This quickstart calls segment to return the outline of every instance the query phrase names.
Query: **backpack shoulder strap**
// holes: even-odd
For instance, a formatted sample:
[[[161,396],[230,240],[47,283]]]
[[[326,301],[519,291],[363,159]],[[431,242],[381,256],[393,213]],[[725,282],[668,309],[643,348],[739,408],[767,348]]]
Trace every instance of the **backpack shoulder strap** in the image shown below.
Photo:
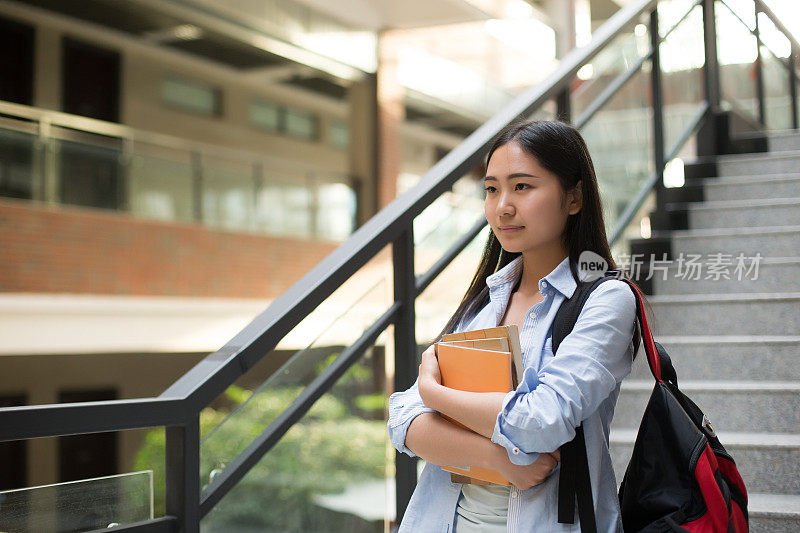
[[[557,312],[552,327],[552,348],[554,355],[557,351],[558,347],[563,340],[573,329],[579,315],[589,296],[597,287],[604,282],[612,279],[616,279],[615,271],[608,271],[605,276],[591,282],[582,282],[578,284],[572,297],[564,301]]]
[[[558,523],[574,523],[575,505],[577,501],[582,533],[596,533],[596,525],[584,433],[581,425],[576,428],[576,437],[561,447],[561,466],[559,476]],[[591,282],[579,282],[572,297],[564,301],[557,312],[552,327],[552,350],[555,355],[563,339],[573,330],[578,317],[590,294],[604,282],[615,278],[615,271],[609,271],[602,277]]]

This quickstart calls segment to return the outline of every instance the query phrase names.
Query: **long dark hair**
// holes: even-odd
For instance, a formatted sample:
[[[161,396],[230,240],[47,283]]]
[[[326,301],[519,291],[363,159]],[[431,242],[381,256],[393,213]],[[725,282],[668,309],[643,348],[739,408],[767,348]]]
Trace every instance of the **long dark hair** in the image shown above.
[[[582,208],[575,214],[569,215],[561,241],[569,254],[569,266],[576,283],[581,283],[576,267],[580,254],[587,249],[604,258],[612,271],[618,268],[612,257],[606,234],[600,196],[594,167],[586,143],[578,131],[568,123],[557,121],[520,121],[507,126],[498,136],[489,150],[486,160],[487,167],[494,152],[500,147],[510,142],[515,142],[528,153],[536,158],[539,164],[556,175],[565,194],[582,182]],[[444,328],[442,334],[453,331],[463,319],[472,317],[489,302],[489,292],[486,283],[487,277],[507,265],[521,254],[504,250],[492,231],[490,230],[478,268],[459,306]],[[641,336],[638,324],[634,332],[634,358],[638,352]],[[631,279],[623,273],[625,279]]]

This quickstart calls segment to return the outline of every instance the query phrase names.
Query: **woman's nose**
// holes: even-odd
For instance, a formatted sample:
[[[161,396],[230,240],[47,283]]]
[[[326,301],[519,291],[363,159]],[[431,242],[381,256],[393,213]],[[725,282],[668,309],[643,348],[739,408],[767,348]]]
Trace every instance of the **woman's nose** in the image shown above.
[[[504,215],[512,215],[514,212],[514,207],[509,198],[507,194],[501,193],[498,199],[497,210],[497,214],[501,216]]]

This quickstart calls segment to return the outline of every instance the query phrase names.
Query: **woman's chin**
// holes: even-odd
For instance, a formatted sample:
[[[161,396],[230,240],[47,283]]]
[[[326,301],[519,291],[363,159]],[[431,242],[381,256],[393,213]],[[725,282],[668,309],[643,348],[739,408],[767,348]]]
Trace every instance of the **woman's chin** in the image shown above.
[[[514,245],[509,243],[505,243],[505,244],[501,242],[501,246],[505,252],[510,253],[520,253],[524,250],[518,245]]]

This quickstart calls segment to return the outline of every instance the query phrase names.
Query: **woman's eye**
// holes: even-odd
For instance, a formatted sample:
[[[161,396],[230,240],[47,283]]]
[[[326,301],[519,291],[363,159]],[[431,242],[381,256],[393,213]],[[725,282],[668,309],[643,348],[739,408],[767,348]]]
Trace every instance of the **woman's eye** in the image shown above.
[[[517,183],[515,187],[516,190],[523,190],[531,187],[530,186],[530,185],[523,183]]]
[[[485,192],[490,193],[494,193],[496,190],[496,188],[492,186],[488,186],[485,188]]]

